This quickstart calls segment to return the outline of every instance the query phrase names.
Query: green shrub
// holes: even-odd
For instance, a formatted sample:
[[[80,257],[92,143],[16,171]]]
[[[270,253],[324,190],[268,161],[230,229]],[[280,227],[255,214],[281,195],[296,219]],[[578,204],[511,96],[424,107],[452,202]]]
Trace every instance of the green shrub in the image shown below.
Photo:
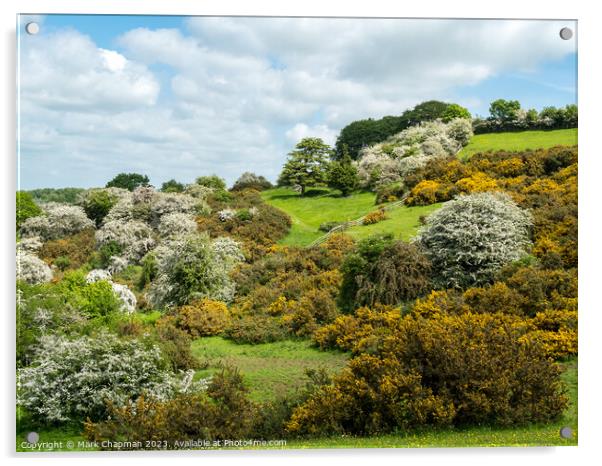
[[[376,197],[375,204],[381,204],[385,203],[392,202],[399,200],[405,195],[406,189],[403,183],[393,183],[395,184],[382,185],[378,186],[376,190]]]
[[[356,306],[355,302],[358,289],[358,284],[355,277],[362,275],[367,271],[372,263],[376,262],[386,247],[393,243],[393,237],[390,235],[375,235],[360,241],[357,245],[356,250],[347,255],[341,267],[341,271],[343,278],[338,299],[338,303],[342,310],[348,312],[353,310]]]
[[[162,183],[161,190],[162,192],[171,193],[179,193],[184,192],[185,188],[184,184],[178,182],[174,179],[171,179],[166,182]]]
[[[343,196],[347,196],[358,188],[360,183],[357,167],[352,162],[352,161],[345,147],[342,156],[331,162],[328,166],[326,175],[328,186],[334,189],[340,190]]]
[[[16,229],[19,230],[23,222],[29,218],[39,216],[43,213],[42,209],[34,202],[33,198],[29,192],[23,191],[17,191],[16,196]]]
[[[111,209],[118,201],[118,197],[107,190],[91,190],[83,197],[82,206],[88,217],[95,222],[97,228],[101,226],[102,222]]]
[[[30,285],[22,281],[17,281],[16,352],[17,366],[22,367],[31,363],[34,357],[35,348],[39,341],[40,337],[46,333],[69,333],[72,328],[77,328],[78,324],[84,319],[77,310],[70,306],[66,306],[64,296],[57,292],[56,288],[49,284],[41,285]]]
[[[224,191],[226,188],[226,184],[224,180],[216,175],[212,175],[210,176],[202,176],[197,178],[195,182],[196,184],[210,188],[211,188],[217,191]]]
[[[230,326],[226,329],[225,333],[228,338],[238,343],[260,344],[283,340],[288,337],[286,330],[275,318],[263,315],[244,315],[231,321]]]
[[[191,336],[185,331],[176,327],[175,319],[170,317],[158,319],[156,326],[156,331],[159,345],[161,348],[162,352],[170,363],[172,370],[177,371],[195,369],[199,368],[200,363],[191,351]]]
[[[362,274],[355,277],[358,287],[355,298],[355,306],[367,305],[371,306],[378,303],[387,305],[396,305],[415,298],[427,292],[432,286],[430,278],[431,270],[431,263],[415,245],[405,243],[401,241],[397,241],[385,248],[376,261],[368,265],[367,270]]]
[[[110,284],[106,281],[102,280],[87,284],[84,273],[80,271],[67,272],[61,282],[56,286],[57,292],[63,296],[67,304],[80,311],[82,314],[91,319],[100,318],[108,318],[113,314],[118,313],[121,306],[121,303]]]
[[[333,228],[335,228],[344,224],[346,222],[328,221],[330,222],[325,222],[320,224],[318,230],[326,233],[330,232]]]

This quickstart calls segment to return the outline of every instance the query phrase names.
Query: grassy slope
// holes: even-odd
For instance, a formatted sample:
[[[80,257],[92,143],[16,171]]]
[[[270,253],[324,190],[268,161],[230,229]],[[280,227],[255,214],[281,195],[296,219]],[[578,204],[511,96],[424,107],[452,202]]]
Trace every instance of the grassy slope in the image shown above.
[[[306,246],[325,233],[317,231],[319,226],[323,222],[336,221],[341,222],[356,219],[375,209],[375,194],[367,192],[357,193],[345,198],[339,197],[336,193],[324,188],[311,190],[304,198],[288,188],[278,188],[264,191],[262,195],[265,201],[289,214],[294,222],[291,231],[280,243],[285,245]],[[469,144],[460,152],[459,157],[464,158],[478,152],[505,150],[510,151],[551,147],[557,145],[577,145],[577,128],[548,131],[532,131],[484,134],[474,136]],[[377,233],[392,233],[397,237],[407,240],[416,232],[420,215],[427,215],[440,206],[440,203],[431,206],[410,208],[402,207],[389,213],[389,220],[370,226],[357,226],[346,232],[358,239]]]
[[[459,154],[459,158],[465,158],[479,152],[503,150],[510,151],[516,151],[529,149],[546,148],[558,145],[564,145],[569,146],[577,144],[577,128],[566,129],[547,131],[525,131],[519,132],[497,133],[475,135],[470,142]]]
[[[305,440],[288,440],[286,449],[337,448],[452,447],[576,445],[578,437],[577,410],[577,358],[563,363],[565,370],[562,376],[570,401],[569,406],[562,419],[551,424],[503,428],[475,427],[460,429],[429,430],[391,434],[362,438],[348,436]],[[231,344],[220,338],[205,338],[196,342],[195,351],[205,351],[216,358],[236,360],[241,367],[247,367],[246,379],[254,395],[267,394],[265,383],[272,383],[268,379],[285,380],[302,383],[301,378],[303,361],[311,365],[322,363],[334,369],[343,364],[344,355],[329,353],[323,354],[306,346],[304,342],[286,342],[255,346]],[[76,443],[84,440],[76,427],[53,429],[39,429],[25,421],[17,431],[17,451],[30,451],[20,446],[27,433],[34,430],[40,434],[40,441],[46,442],[57,441],[72,441]],[[559,431],[564,425],[573,428],[574,436],[570,439],[560,438]],[[266,376],[260,370],[262,365],[274,374]],[[61,450],[71,450],[65,447]]]
[[[318,195],[313,195],[302,197],[290,189],[284,188],[277,188],[263,192],[263,196],[266,201],[288,213],[294,222],[291,231],[280,243],[288,245],[305,246],[325,233],[318,231],[319,224],[326,222],[354,220],[376,209],[375,202],[375,194],[365,192],[354,194],[346,198],[341,198],[337,194],[325,189],[313,191]],[[345,231],[356,239],[361,239],[376,233],[391,233],[396,237],[407,240],[414,235],[419,225],[419,216],[428,214],[440,206],[440,204],[424,207],[398,207],[388,213],[389,219],[374,225],[358,226]]]
[[[427,216],[435,210],[441,207],[442,203],[438,203],[427,206],[399,207],[387,212],[388,219],[378,223],[370,225],[362,225],[354,227],[345,232],[357,239],[362,239],[375,234],[381,234],[390,233],[396,238],[407,241],[415,235],[420,225],[420,216]]]
[[[304,373],[305,368],[316,368],[323,367],[332,373],[337,371],[344,367],[348,356],[340,352],[324,352],[312,347],[310,340],[283,341],[256,345],[238,344],[220,337],[207,337],[194,340],[192,347],[193,353],[204,363],[209,366],[205,369],[197,372],[198,377],[204,377],[219,370],[224,364],[238,367],[243,374],[248,385],[251,390],[250,397],[256,401],[273,399],[304,385],[307,380]]]
[[[284,211],[292,218],[293,223],[290,234],[280,243],[288,245],[305,246],[325,233],[317,231],[321,223],[333,221],[342,222],[356,219],[375,209],[375,194],[369,192],[357,193],[343,199],[328,189],[315,189],[310,191],[303,197],[292,190],[287,188],[277,188],[262,192],[263,199],[270,204]]]

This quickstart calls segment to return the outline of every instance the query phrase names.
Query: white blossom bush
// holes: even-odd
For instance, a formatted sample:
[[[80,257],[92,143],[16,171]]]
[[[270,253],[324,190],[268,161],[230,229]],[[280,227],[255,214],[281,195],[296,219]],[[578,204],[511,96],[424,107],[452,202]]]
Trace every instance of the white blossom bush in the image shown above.
[[[110,271],[103,269],[94,269],[87,274],[85,279],[88,284],[97,282],[102,280],[108,282],[111,286],[113,291],[121,303],[120,307],[120,311],[128,314],[134,312],[136,308],[137,302],[135,294],[125,285],[119,284],[112,281],[112,275]]]
[[[129,264],[128,260],[124,257],[120,256],[112,256],[109,261],[107,269],[111,274],[116,274],[121,272],[127,268]]]
[[[151,208],[152,222],[157,226],[163,216],[168,214],[177,213],[192,215],[201,214],[205,205],[207,204],[187,194],[177,193],[157,193],[157,199],[152,203]]]
[[[134,220],[134,204],[131,197],[131,192],[127,191],[129,195],[122,198],[111,208],[109,212],[105,217],[103,223],[108,223],[116,221],[120,221],[125,222]]]
[[[52,280],[53,274],[52,269],[43,261],[31,252],[17,247],[16,260],[16,275],[17,279],[32,284],[46,283]]]
[[[473,130],[471,121],[469,119],[461,118],[457,118],[449,122],[446,129],[448,137],[460,143],[462,147],[466,146],[470,141],[473,135]]]
[[[431,262],[436,275],[435,279],[438,286],[461,288],[490,282],[501,267],[521,258],[526,254],[531,244],[530,237],[532,222],[530,214],[516,205],[508,194],[496,192],[465,195],[448,202],[440,209],[429,216],[416,239]]]
[[[454,155],[467,143],[472,135],[472,128],[470,122],[464,119],[455,119],[446,124],[440,121],[425,122],[419,125],[408,128],[382,142],[363,149],[360,154],[360,158],[357,164],[361,184],[365,187],[372,188],[401,181],[412,172],[422,167],[432,158]]]
[[[30,366],[20,370],[18,374],[18,404],[26,408],[36,419],[47,423],[83,420],[89,417],[94,420],[102,419],[106,414],[106,402],[112,402],[121,405],[144,394],[161,399],[169,399],[179,388],[179,380],[168,369],[159,347],[136,340],[120,338],[107,332],[94,337],[84,336],[74,339],[53,335],[42,336]]]
[[[165,215],[161,217],[158,229],[160,236],[167,238],[177,236],[184,236],[196,232],[197,226],[193,216],[184,213],[174,212]]]
[[[213,249],[218,259],[225,264],[230,269],[235,265],[246,260],[241,249],[241,244],[229,237],[219,237],[212,241]]]
[[[158,308],[162,308],[185,304],[195,299],[206,298],[227,302],[233,300],[235,288],[229,274],[237,260],[231,243],[220,242],[218,247],[220,252],[216,252],[215,247],[206,234],[198,234],[178,238],[164,243],[155,249],[153,253],[156,261],[157,275],[150,287],[147,296],[152,305]]]
[[[16,247],[17,251],[35,253],[41,249],[43,245],[43,243],[40,238],[41,237],[35,236],[23,238],[18,242]]]
[[[86,283],[91,284],[89,283],[94,283],[101,280],[112,281],[112,276],[110,272],[106,270],[102,269],[93,269],[86,275],[85,279]]]
[[[44,211],[45,215],[30,218],[24,221],[20,230],[21,236],[26,237],[39,236],[43,241],[62,238],[79,232],[85,229],[91,228],[95,228],[94,222],[89,219],[81,206],[53,203],[49,203],[41,206]]]
[[[358,174],[362,186],[367,187],[373,187],[382,184],[392,183],[400,180],[399,167],[398,161],[383,153],[379,149],[373,146],[364,150],[361,159],[357,162]]]
[[[135,294],[125,285],[117,283],[110,282],[112,288],[114,292],[117,296],[121,303],[120,311],[124,313],[129,314],[133,313],[136,309],[137,301]]]
[[[201,201],[206,201],[211,194],[215,191],[213,188],[206,186],[200,185],[196,183],[186,185],[184,190],[184,194],[191,196]]]
[[[131,199],[134,204],[138,204],[142,203],[151,204],[157,196],[157,191],[153,187],[149,186],[138,186],[131,194]]]
[[[113,242],[122,248],[122,256],[130,262],[137,262],[148,252],[154,247],[155,243],[152,234],[152,228],[143,222],[135,220],[130,221],[114,220],[105,223],[100,229],[96,231],[95,238],[99,247]]]
[[[228,208],[227,208],[218,212],[218,217],[220,221],[224,222],[233,219],[236,215],[236,211],[232,209]]]

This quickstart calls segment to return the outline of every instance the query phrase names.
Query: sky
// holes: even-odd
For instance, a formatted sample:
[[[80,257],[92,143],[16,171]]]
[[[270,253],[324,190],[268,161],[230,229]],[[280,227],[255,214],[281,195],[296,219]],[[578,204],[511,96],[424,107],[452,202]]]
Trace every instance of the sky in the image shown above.
[[[398,114],[422,101],[434,99],[459,103],[476,115],[487,116],[490,101],[500,98],[519,100],[525,109],[576,103],[576,39],[560,40],[559,30],[566,25],[576,31],[575,21],[372,19],[49,15],[18,17],[18,124],[19,189],[103,186],[119,172],[146,173],[155,187],[172,178],[187,183],[202,175],[218,174],[231,184],[245,171],[251,171],[275,181],[288,153],[302,137],[319,137],[333,145],[340,129],[354,120]],[[26,34],[23,27],[31,21],[41,24],[37,35]]]

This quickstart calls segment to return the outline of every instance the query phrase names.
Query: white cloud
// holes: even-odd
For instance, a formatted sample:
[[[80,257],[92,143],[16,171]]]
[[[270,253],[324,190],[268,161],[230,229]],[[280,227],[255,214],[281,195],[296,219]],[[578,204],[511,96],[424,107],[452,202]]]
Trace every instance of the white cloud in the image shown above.
[[[572,51],[573,42],[558,40],[558,29],[567,24],[549,21],[458,21],[252,18],[189,18],[184,30],[136,28],[116,39],[119,50],[100,49],[90,38],[70,29],[21,41],[21,127],[24,182],[34,185],[100,185],[120,171],[144,171],[156,184],[173,177],[187,182],[200,174],[217,173],[233,182],[242,171],[254,171],[274,179],[291,147],[302,137],[316,136],[333,145],[339,129],[353,119],[398,114],[422,100],[444,98],[459,86],[472,85],[505,72],[529,73],[541,62],[558,59]],[[46,178],[49,168],[62,167],[51,180]],[[153,74],[157,64],[162,72]]]
[[[311,127],[304,123],[297,123],[295,126],[286,131],[286,138],[293,144],[295,144],[302,139],[308,137],[316,137],[320,138],[329,145],[333,145],[336,141],[337,132],[326,125],[316,125]]]
[[[159,84],[145,65],[128,61],[125,57],[116,52],[98,48],[89,38],[75,31],[65,31],[60,33],[23,38],[21,42],[21,57],[20,92],[23,99],[30,103],[51,109],[74,109],[93,112],[113,111],[140,106],[151,106],[155,104],[159,91]]]

